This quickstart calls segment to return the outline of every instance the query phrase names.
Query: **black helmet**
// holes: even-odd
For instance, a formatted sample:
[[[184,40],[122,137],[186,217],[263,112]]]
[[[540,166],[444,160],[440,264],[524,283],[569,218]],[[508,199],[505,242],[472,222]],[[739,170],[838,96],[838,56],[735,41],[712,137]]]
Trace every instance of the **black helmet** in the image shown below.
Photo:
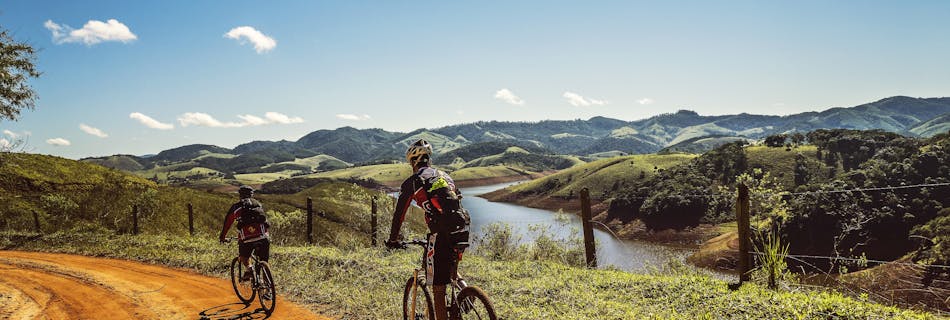
[[[251,187],[247,185],[242,185],[241,187],[240,185],[238,192],[241,198],[248,198],[252,196],[255,190]]]

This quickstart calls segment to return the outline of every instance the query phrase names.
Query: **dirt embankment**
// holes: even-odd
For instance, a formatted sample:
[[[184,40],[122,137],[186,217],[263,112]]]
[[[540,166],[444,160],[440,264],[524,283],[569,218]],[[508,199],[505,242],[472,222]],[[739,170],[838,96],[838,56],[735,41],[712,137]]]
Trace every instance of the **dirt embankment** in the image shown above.
[[[209,277],[185,270],[162,267],[123,260],[96,258],[73,255],[11,251],[0,251],[0,319],[260,319],[266,317],[255,300],[248,308],[239,303],[228,280]],[[271,319],[327,319],[277,297],[277,307]]]

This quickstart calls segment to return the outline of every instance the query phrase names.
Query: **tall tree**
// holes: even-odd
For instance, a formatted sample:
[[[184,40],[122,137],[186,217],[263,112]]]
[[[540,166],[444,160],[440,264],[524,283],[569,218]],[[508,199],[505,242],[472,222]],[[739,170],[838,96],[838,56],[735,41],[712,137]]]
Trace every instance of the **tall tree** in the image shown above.
[[[22,109],[34,109],[37,95],[28,82],[29,79],[39,77],[41,73],[35,67],[36,51],[33,47],[25,43],[19,42],[12,38],[6,30],[0,30],[0,120],[17,120]]]

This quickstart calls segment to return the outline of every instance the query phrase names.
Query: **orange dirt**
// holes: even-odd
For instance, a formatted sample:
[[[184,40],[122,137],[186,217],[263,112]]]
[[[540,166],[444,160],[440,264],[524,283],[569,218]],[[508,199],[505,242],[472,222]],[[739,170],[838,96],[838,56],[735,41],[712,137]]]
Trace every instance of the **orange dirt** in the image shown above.
[[[9,251],[0,251],[0,319],[261,319],[265,317],[256,300],[248,307],[239,303],[228,280],[205,276],[186,270],[168,268],[129,261],[61,254]],[[327,319],[280,298],[278,286],[278,302],[272,319]]]

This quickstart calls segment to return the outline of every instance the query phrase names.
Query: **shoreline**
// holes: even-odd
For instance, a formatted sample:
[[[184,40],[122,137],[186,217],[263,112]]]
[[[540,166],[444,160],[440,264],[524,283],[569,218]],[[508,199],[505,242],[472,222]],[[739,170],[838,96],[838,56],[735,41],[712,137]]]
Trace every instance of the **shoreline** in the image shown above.
[[[687,249],[700,250],[706,242],[720,235],[717,225],[703,224],[696,227],[682,230],[648,230],[640,221],[634,221],[623,223],[617,220],[606,221],[608,205],[605,201],[591,199],[592,219],[596,228],[613,233],[622,240],[630,240],[643,241],[655,244]],[[479,196],[489,201],[509,203],[528,207],[553,211],[562,211],[573,214],[579,215],[581,210],[580,201],[566,198],[528,195],[514,193],[504,189],[499,189]]]

